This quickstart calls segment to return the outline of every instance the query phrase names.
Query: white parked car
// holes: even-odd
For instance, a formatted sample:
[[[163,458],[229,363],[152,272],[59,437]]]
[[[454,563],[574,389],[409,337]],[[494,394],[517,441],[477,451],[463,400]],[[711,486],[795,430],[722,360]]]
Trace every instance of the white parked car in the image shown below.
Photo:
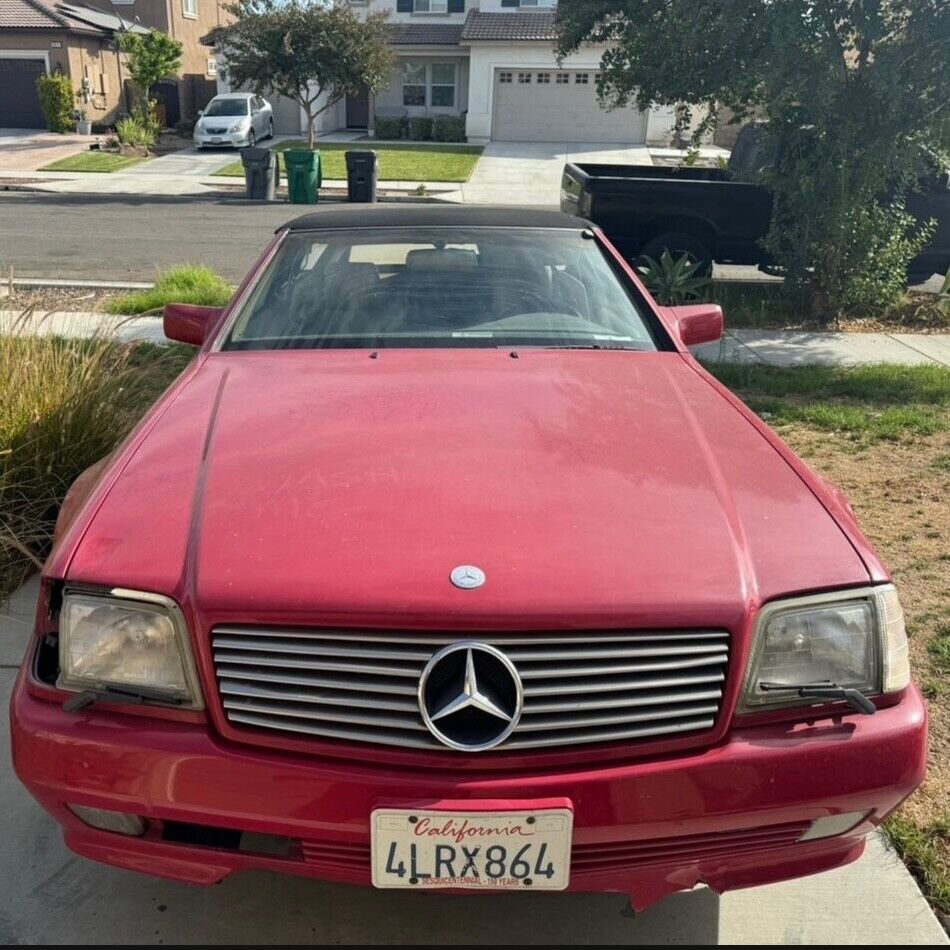
[[[262,139],[274,137],[273,111],[271,105],[261,97],[253,93],[239,92],[215,96],[200,114],[195,126],[193,135],[195,147],[216,146],[249,147]]]

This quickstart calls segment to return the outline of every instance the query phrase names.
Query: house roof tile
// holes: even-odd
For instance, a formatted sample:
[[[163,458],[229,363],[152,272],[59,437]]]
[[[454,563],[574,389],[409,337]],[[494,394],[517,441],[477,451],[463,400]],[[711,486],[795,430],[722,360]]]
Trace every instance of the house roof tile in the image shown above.
[[[147,32],[128,21],[121,22],[115,14],[86,7],[81,4],[66,3],[55,0],[0,0],[0,30],[54,30],[92,34],[110,35],[121,27],[137,32]]]
[[[556,38],[555,11],[531,12],[522,11],[501,13],[470,10],[462,29],[462,41],[549,41]]]
[[[389,41],[392,45],[421,46],[433,45],[446,46],[458,45],[462,36],[463,25],[459,24],[392,23],[388,25]]]

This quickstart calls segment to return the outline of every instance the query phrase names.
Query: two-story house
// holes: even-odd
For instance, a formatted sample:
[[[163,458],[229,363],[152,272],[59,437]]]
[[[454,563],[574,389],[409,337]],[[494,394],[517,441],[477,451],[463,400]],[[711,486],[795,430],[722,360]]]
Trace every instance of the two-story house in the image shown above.
[[[200,37],[231,19],[223,0],[0,0],[0,127],[45,128],[35,81],[40,74],[56,72],[69,76],[78,95],[77,104],[94,124],[109,125],[132,104],[124,58],[117,50],[116,35],[124,31],[162,30],[183,44],[181,70],[150,91],[160,103],[168,125],[193,117],[217,91],[216,66],[212,52],[200,43]]]
[[[376,95],[365,93],[348,97],[317,117],[317,131],[321,133],[344,129],[366,129],[372,133],[375,117],[455,115],[465,118],[468,141],[481,144],[490,141],[614,143],[624,144],[667,143],[673,124],[673,110],[664,107],[641,111],[633,107],[607,111],[598,105],[595,82],[604,46],[588,46],[559,64],[555,55],[555,0],[335,0],[348,5],[358,16],[387,11],[389,39],[397,59],[388,86]],[[294,134],[303,128],[298,108],[274,96],[278,132]],[[229,90],[225,72],[219,81],[222,91]]]
[[[617,143],[633,144],[667,140],[672,123],[672,111],[626,108],[607,111],[598,105],[595,80],[604,47],[588,46],[559,65],[554,54],[555,28],[555,0],[348,0],[354,12],[388,10],[390,40],[397,58],[390,85],[364,105],[357,96],[347,101],[335,118],[339,128],[370,125],[374,116],[454,114],[465,117],[468,140],[477,143],[496,141]]]

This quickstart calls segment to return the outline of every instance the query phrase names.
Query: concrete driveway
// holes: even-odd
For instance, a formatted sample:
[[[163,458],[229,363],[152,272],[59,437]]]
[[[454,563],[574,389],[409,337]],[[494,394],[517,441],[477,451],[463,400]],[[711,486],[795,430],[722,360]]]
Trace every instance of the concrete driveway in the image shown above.
[[[95,140],[97,136],[82,136],[74,133],[60,134],[35,130],[0,129],[0,177],[6,171],[34,171],[54,161],[68,157],[84,149]]]
[[[633,919],[624,915],[626,900],[617,895],[553,894],[458,897],[374,890],[259,872],[232,876],[216,887],[200,888],[121,871],[78,858],[65,849],[56,825],[22,788],[10,769],[7,717],[2,717],[0,744],[0,812],[5,816],[4,845],[0,852],[0,941],[7,943],[122,944],[126,943],[317,944],[666,944],[947,944],[947,937],[900,860],[875,837],[863,858],[849,867],[797,881],[719,895],[705,889],[673,896]],[[0,690],[6,702],[32,626],[37,585],[34,578],[0,610]]]
[[[644,146],[612,145],[581,143],[537,143],[491,142],[486,146],[469,182],[459,186],[464,202],[495,204],[522,205],[528,204],[559,205],[561,175],[564,164],[569,161],[652,165],[649,150]]]

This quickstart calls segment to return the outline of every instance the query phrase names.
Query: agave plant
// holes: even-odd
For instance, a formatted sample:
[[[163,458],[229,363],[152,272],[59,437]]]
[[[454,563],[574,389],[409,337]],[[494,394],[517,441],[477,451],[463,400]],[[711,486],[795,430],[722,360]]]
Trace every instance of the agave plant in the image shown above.
[[[644,283],[656,301],[662,305],[669,306],[687,303],[702,299],[708,280],[700,271],[703,262],[696,261],[687,253],[674,258],[668,249],[664,249],[658,261],[648,256],[641,257],[637,269]]]

